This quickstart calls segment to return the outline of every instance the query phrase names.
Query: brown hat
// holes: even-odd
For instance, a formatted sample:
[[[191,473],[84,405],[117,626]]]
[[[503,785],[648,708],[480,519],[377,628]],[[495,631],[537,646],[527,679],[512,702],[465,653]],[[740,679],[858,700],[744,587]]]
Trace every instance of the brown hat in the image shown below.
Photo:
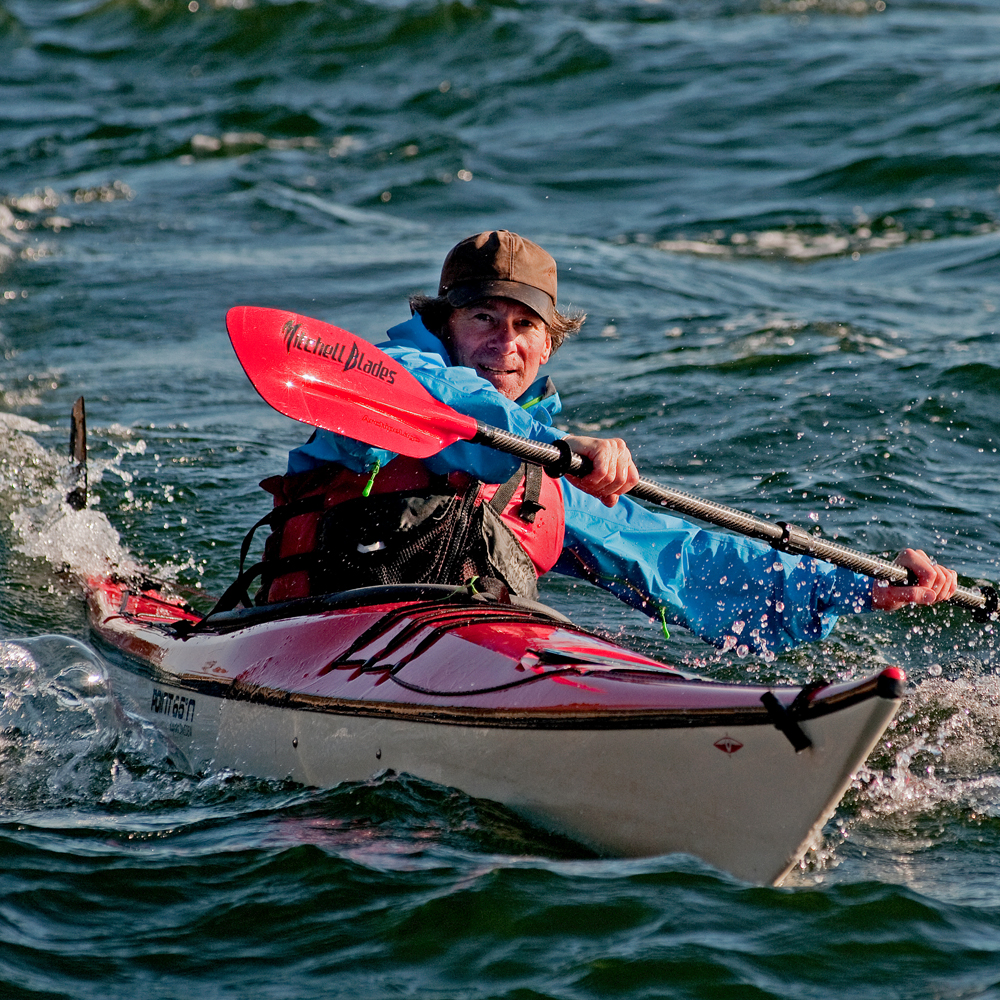
[[[513,233],[501,230],[481,233],[461,241],[448,254],[442,268],[438,294],[446,297],[452,306],[460,307],[491,297],[512,299],[531,308],[549,325],[555,317],[557,287],[556,263],[552,256],[536,244]]]

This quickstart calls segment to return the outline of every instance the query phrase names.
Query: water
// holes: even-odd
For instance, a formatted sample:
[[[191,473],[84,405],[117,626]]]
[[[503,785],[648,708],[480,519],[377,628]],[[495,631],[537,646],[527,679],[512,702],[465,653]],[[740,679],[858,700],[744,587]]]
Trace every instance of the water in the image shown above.
[[[590,313],[585,329],[548,366],[564,394],[567,428],[627,436],[645,473],[724,502],[792,520],[873,552],[920,545],[971,583],[997,578],[1000,249],[1000,11],[994,3],[845,0],[518,2],[178,0],[0,0],[0,687],[0,995],[13,998],[226,997],[914,997],[1000,996],[1000,684],[993,633],[946,609],[842,620],[829,640],[766,663],[714,651],[676,629],[668,643],[641,617],[565,580],[546,581],[542,596],[584,624],[720,677],[777,680],[857,676],[899,662],[913,681],[902,712],[809,856],[781,889],[751,887],[688,857],[608,862],[531,828],[495,805],[401,775],[323,791],[238,774],[178,772],[159,734],[124,713],[88,636],[80,579],[110,563],[160,574],[202,607],[232,579],[242,533],[266,508],[257,480],[276,471],[305,429],[265,407],[241,372],[224,336],[225,309],[242,302],[299,310],[374,339],[406,316],[406,295],[433,289],[444,252],[464,235],[501,225],[537,239],[560,261],[560,299]],[[79,394],[87,396],[94,500],[83,513],[63,508],[69,410]]]

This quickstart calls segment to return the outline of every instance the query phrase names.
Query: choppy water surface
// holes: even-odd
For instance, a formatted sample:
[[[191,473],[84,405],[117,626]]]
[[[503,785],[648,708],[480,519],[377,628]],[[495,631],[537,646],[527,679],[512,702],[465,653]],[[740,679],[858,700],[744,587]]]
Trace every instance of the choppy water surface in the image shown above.
[[[585,624],[721,677],[798,680],[865,673],[896,661],[913,681],[902,712],[813,851],[782,889],[750,887],[687,857],[607,862],[527,826],[495,805],[401,775],[319,792],[239,774],[178,772],[162,737],[124,712],[87,633],[80,579],[110,562],[168,577],[196,604],[227,585],[244,530],[266,509],[257,481],[277,470],[305,429],[267,409],[242,374],[224,336],[224,311],[238,302],[296,309],[375,339],[406,315],[405,295],[433,289],[443,253],[463,235],[502,225],[539,240],[560,260],[561,299],[590,313],[582,334],[550,363],[573,429],[626,435],[646,473],[734,505],[787,517],[874,552],[917,544],[958,569],[966,583],[997,578],[1000,240],[1000,9],[995,4],[851,0],[736,2],[265,2],[261,0],[0,0],[0,720],[0,994],[14,998],[113,997],[940,997],[1000,996],[1000,673],[993,633],[946,609],[842,621],[828,641],[763,664],[657,629],[588,588],[551,579],[543,597]],[[68,411],[79,394],[87,397],[95,497],[82,513],[64,507]]]

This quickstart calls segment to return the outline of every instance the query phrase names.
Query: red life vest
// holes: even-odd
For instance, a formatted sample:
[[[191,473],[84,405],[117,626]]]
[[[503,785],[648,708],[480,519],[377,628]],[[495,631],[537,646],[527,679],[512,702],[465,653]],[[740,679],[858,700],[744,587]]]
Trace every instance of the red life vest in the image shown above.
[[[266,543],[262,566],[263,580],[257,603],[270,603],[380,582],[396,582],[395,578],[366,578],[366,568],[385,551],[402,545],[406,558],[394,570],[403,582],[468,583],[464,576],[502,577],[511,590],[531,597],[535,579],[555,565],[561,555],[565,528],[563,497],[557,481],[536,467],[524,467],[507,484],[485,484],[463,473],[453,473],[446,478],[433,475],[420,460],[398,456],[375,476],[367,501],[361,498],[370,478],[337,465],[303,474],[269,477],[260,485],[275,498],[273,510],[261,523],[270,523],[273,530]],[[497,517],[521,550],[520,561],[526,553],[533,578],[525,582],[523,569],[508,568],[519,559],[503,538],[486,541],[487,556],[473,538],[467,540],[458,560],[446,560],[447,569],[437,561],[437,550],[449,544],[463,546],[463,541],[443,526],[445,506],[457,516],[460,507],[468,517]],[[396,512],[383,519],[370,543],[349,544],[332,561],[329,554],[331,535],[340,543],[348,510],[358,520],[382,509]],[[392,518],[402,512],[404,528],[425,516],[428,527],[408,537],[393,538]],[[440,579],[405,579],[408,573],[439,575]],[[454,503],[434,506],[434,501],[455,498]],[[341,567],[343,580],[330,579]],[[336,563],[321,570],[319,562]],[[420,545],[426,549],[425,557],[417,554]],[[491,513],[475,510],[485,504]],[[374,560],[364,559],[367,552],[374,553]]]

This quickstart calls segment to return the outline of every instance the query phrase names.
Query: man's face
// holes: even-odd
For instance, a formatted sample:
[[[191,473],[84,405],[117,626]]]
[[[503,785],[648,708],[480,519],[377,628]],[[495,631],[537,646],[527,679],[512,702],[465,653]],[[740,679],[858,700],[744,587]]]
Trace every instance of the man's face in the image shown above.
[[[454,364],[472,368],[483,378],[490,382],[507,398],[516,399],[529,387],[536,377],[540,366],[547,362],[551,354],[551,340],[545,323],[533,310],[513,300],[497,298],[454,310],[449,320],[450,352]]]

